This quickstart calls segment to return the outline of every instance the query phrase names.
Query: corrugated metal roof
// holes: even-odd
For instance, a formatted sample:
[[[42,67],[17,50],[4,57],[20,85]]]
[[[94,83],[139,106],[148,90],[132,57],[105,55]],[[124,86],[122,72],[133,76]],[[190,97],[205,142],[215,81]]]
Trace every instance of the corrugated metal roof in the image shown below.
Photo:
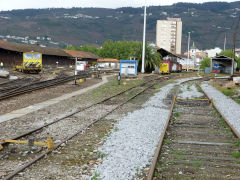
[[[105,59],[98,59],[98,62],[121,62],[117,59],[103,58]]]
[[[172,53],[164,49],[159,47],[160,46],[157,46],[157,50],[162,56],[163,57],[167,56],[168,55],[176,57],[181,58],[179,55]]]
[[[2,49],[19,52],[23,53],[32,51],[41,53],[44,55],[53,55],[57,56],[74,57],[84,58],[93,59],[99,59],[99,57],[91,53],[87,52],[77,51],[71,50],[67,50],[55,48],[44,47],[29,45],[25,44],[21,44],[9,42],[4,41],[0,40],[0,48]]]
[[[9,50],[19,52],[29,52],[33,51],[35,52],[39,52],[45,55],[49,55],[64,56],[70,56],[66,52],[61,49],[45,47],[36,46],[24,44],[20,44],[16,43],[8,42],[0,40],[0,48],[7,50]]]
[[[79,51],[71,50],[63,50],[72,57],[84,58],[93,59],[99,59],[99,56],[96,55],[92,53],[88,52]]]

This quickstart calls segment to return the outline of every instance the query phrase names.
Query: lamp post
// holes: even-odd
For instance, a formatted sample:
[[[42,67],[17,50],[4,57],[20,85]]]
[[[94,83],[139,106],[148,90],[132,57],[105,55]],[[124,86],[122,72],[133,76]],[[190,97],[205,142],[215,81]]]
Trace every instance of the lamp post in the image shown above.
[[[143,35],[143,41],[142,56],[142,64],[141,73],[144,73],[145,71],[145,67],[144,69],[145,63],[145,42],[146,28],[146,6],[145,4],[144,11],[144,20]]]
[[[189,52],[190,38],[190,33],[192,32],[188,32],[188,53],[187,66],[187,71],[189,71],[189,56],[190,52]]]

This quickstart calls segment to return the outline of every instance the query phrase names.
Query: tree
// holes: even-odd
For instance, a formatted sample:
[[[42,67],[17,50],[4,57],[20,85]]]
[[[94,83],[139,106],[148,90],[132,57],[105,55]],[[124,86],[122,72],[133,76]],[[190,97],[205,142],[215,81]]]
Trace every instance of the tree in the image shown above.
[[[145,55],[145,62],[144,67],[145,65],[145,71],[148,72],[152,72],[155,68],[156,67],[160,68],[161,60],[162,58],[160,53],[158,53],[156,48],[152,46],[147,43],[146,42]],[[142,43],[139,43],[137,47],[135,48],[133,52],[133,56],[135,56],[138,61],[138,71],[142,70],[141,69],[142,63]]]
[[[222,55],[227,56],[231,58],[236,58],[238,57],[234,56],[234,52],[231,50],[225,50],[221,51],[222,52],[218,55]]]
[[[211,59],[210,58],[206,58],[202,60],[201,63],[200,69],[204,69],[206,67],[210,67],[210,63]]]
[[[138,61],[138,68],[139,72],[141,70],[142,52],[142,43],[138,41],[114,41],[110,40],[105,42],[104,43],[101,49],[93,46],[84,46],[80,47],[74,46],[69,46],[65,49],[72,50],[77,50],[81,51],[90,52],[99,56],[103,58],[113,58],[121,60],[126,60],[131,58],[129,57],[135,57]],[[146,42],[145,63],[145,68],[146,72],[152,72],[155,68],[155,66],[160,68],[161,58],[162,60],[160,53],[158,53],[155,47],[151,46],[147,43]]]
[[[96,55],[99,55],[99,48],[98,48],[94,46],[84,46],[80,47],[76,46],[67,46],[66,49],[69,50],[75,50],[79,51],[90,52]]]

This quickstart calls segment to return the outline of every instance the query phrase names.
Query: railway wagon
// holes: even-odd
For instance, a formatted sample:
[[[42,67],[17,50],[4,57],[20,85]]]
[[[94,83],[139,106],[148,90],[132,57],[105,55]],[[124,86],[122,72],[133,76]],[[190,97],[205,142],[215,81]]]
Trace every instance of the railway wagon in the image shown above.
[[[23,61],[16,61],[15,64],[15,70],[26,73],[37,73],[42,72],[42,54],[37,52],[25,52],[27,53],[23,53]]]
[[[182,66],[177,62],[173,62],[169,60],[163,60],[161,65],[160,66],[160,70],[158,71],[162,74],[168,74],[172,72],[181,72],[182,70]]]
[[[182,72],[182,65],[179,63],[177,63],[177,72]]]

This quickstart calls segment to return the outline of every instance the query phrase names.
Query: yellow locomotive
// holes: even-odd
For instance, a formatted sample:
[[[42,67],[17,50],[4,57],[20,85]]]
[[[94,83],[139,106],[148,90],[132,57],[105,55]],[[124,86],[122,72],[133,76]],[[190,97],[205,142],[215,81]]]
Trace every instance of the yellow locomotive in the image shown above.
[[[27,53],[23,53],[23,61],[17,62],[15,62],[15,70],[26,73],[37,73],[42,72],[42,54],[37,52],[25,52]]]

